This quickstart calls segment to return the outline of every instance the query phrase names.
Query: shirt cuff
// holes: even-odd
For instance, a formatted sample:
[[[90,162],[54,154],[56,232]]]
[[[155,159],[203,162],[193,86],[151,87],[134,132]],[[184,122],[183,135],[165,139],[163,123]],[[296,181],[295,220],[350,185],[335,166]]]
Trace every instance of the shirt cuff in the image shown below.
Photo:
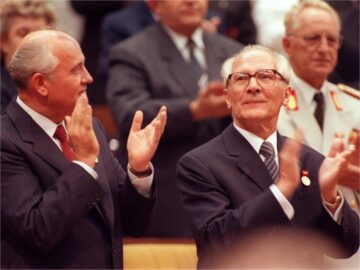
[[[150,165],[151,173],[149,176],[138,178],[140,177],[138,177],[130,171],[129,167],[129,163],[127,167],[127,172],[129,176],[131,182],[137,191],[142,195],[147,198],[150,198],[151,196],[151,188],[153,180],[154,173],[154,169],[152,164],[150,161]]]
[[[290,221],[294,216],[294,209],[290,203],[287,199],[281,192],[275,184],[272,184],[270,187],[271,192],[272,192],[276,199],[279,203],[284,212]]]
[[[344,203],[344,197],[342,192],[340,191],[342,190],[338,190],[338,193],[341,199],[340,203],[334,214],[332,214],[330,210],[327,207],[323,199],[322,202],[322,203],[325,209],[329,214],[334,221],[338,224],[340,225],[341,223],[342,218],[343,214],[343,211],[342,211]]]
[[[98,175],[94,169],[88,165],[83,162],[75,160],[71,162],[78,164],[80,166],[90,174],[95,180],[98,179]]]

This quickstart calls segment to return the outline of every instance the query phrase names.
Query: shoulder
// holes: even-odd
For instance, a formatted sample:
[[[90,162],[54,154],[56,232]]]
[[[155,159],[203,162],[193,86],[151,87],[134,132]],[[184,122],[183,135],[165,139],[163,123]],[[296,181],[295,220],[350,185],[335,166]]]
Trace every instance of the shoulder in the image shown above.
[[[359,90],[343,84],[338,84],[334,87],[336,87],[336,89],[352,100],[357,100],[359,103],[360,99],[360,92]]]
[[[113,54],[118,54],[119,51],[126,51],[140,53],[149,51],[149,47],[156,46],[160,38],[162,41],[164,35],[162,30],[160,28],[159,24],[153,24],[145,29],[139,33],[117,44],[110,49],[110,56]]]
[[[233,53],[237,53],[238,52],[243,48],[243,44],[233,39],[227,37],[218,33],[212,33],[204,32],[204,42],[207,43],[205,46],[209,44],[215,45],[222,48],[233,51]]]
[[[207,142],[197,147],[183,155],[180,159],[181,162],[187,162],[184,160],[186,160],[190,157],[194,158],[203,163],[211,162],[212,158],[211,157],[215,158],[216,157],[220,155],[218,154],[225,152],[224,147],[222,135],[222,133],[214,138]]]

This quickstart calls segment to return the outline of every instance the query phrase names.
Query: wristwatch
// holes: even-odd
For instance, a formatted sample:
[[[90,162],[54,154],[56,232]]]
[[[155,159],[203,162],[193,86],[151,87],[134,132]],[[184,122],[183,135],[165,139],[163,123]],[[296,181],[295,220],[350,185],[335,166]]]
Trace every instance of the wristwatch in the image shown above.
[[[143,171],[135,171],[129,164],[129,169],[131,173],[132,173],[136,176],[141,178],[142,177],[146,177],[151,175],[152,171],[151,167],[149,166],[147,170]]]

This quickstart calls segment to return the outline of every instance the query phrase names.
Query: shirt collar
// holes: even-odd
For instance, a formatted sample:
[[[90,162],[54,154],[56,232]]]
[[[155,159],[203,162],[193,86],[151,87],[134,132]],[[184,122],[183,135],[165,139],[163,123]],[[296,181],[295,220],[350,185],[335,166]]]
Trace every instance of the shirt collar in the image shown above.
[[[233,124],[235,128],[241,135],[245,137],[246,141],[247,140],[257,153],[259,153],[261,146],[264,141],[263,139],[248,131],[237,126],[236,125],[234,122]],[[276,131],[270,135],[265,141],[266,141],[270,142],[273,146],[275,153],[275,159],[278,155],[277,144],[277,138]]]
[[[173,41],[175,45],[178,49],[180,51],[187,49],[187,43],[189,38],[174,31],[170,28],[163,24],[162,26],[163,26],[165,30]],[[203,40],[203,31],[201,28],[197,28],[193,34],[190,38],[192,39],[196,46],[198,48],[202,50],[205,48]]]
[[[33,120],[52,138],[58,125],[46,117],[40,114],[28,106],[21,100],[19,96],[17,96],[16,101],[21,108],[27,113],[28,113]],[[60,124],[64,125],[66,131],[66,128],[64,124],[64,120]]]
[[[296,86],[295,90],[297,91],[301,91],[306,104],[310,107],[313,101],[313,99],[316,92],[317,94],[319,90],[313,87],[309,84],[297,76],[293,70],[291,68],[290,73],[290,75],[292,83]],[[328,83],[326,80],[321,87],[320,90],[324,95],[326,92],[327,87]]]

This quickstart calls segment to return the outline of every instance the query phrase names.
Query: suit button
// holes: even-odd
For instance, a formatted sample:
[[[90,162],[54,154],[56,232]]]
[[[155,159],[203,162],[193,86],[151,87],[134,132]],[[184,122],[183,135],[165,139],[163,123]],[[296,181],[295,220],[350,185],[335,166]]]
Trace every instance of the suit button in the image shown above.
[[[117,250],[114,246],[112,249],[112,253],[115,254],[117,253]]]

